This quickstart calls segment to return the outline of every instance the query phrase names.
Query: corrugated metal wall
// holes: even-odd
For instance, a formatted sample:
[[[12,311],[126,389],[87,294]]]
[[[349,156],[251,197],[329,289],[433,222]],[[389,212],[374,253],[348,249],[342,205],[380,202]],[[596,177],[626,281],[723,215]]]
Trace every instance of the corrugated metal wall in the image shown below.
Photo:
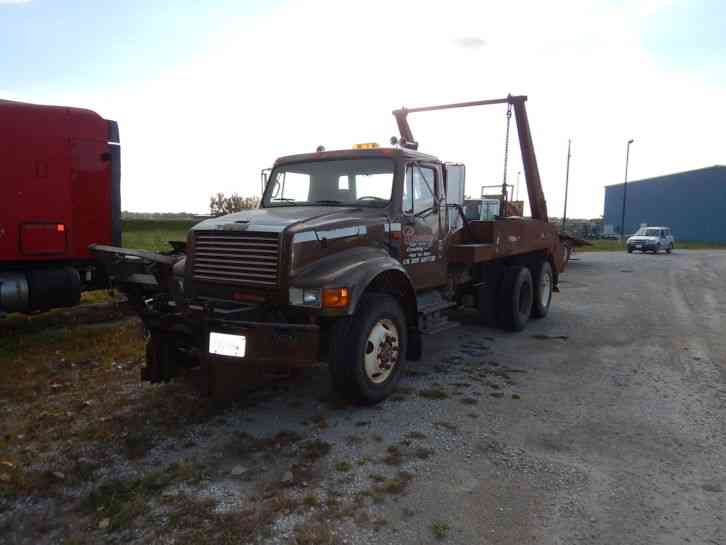
[[[726,166],[716,166],[639,181],[628,182],[625,224],[625,234],[631,234],[643,223],[654,225],[671,227],[676,240],[726,242]],[[604,212],[604,223],[613,225],[616,232],[620,231],[623,197],[623,184],[606,186]]]

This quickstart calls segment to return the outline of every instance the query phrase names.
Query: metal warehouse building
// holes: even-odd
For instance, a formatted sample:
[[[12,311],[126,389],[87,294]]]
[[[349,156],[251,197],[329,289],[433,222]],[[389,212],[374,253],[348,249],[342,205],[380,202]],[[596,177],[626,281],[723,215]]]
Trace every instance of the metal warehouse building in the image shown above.
[[[719,165],[710,167],[627,183],[625,226],[625,233],[630,234],[636,231],[642,224],[671,227],[676,240],[695,241],[722,242],[726,243],[726,166]],[[624,184],[605,186],[604,224],[613,226],[616,233],[620,232]]]

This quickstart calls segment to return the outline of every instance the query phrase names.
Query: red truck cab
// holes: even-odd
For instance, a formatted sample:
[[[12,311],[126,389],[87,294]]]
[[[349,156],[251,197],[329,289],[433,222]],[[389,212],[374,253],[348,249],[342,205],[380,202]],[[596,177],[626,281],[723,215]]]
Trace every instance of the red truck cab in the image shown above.
[[[85,109],[40,105],[0,100],[0,234],[0,312],[31,312],[78,304],[82,290],[105,286],[105,276],[89,252],[88,245],[94,243],[121,244],[120,191],[120,148],[117,122],[104,119],[96,113]]]

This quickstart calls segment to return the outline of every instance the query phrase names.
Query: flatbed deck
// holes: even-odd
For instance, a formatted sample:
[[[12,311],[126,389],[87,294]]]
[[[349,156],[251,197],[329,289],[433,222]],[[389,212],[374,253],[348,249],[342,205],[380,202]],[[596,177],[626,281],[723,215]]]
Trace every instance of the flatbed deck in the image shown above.
[[[467,227],[461,230],[461,239],[449,247],[448,258],[451,262],[469,265],[539,251],[547,252],[552,255],[556,271],[560,272],[564,269],[565,261],[560,246],[560,241],[556,227],[548,223],[529,218],[515,217],[511,217],[488,221],[469,221]]]

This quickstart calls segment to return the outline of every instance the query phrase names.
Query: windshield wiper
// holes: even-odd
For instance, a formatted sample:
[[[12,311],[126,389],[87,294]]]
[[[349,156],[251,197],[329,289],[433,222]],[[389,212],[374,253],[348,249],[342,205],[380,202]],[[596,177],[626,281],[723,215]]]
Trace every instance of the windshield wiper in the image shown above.
[[[329,199],[323,199],[319,200],[313,201],[313,204],[336,204],[336,205],[340,204],[344,204],[342,201]]]

